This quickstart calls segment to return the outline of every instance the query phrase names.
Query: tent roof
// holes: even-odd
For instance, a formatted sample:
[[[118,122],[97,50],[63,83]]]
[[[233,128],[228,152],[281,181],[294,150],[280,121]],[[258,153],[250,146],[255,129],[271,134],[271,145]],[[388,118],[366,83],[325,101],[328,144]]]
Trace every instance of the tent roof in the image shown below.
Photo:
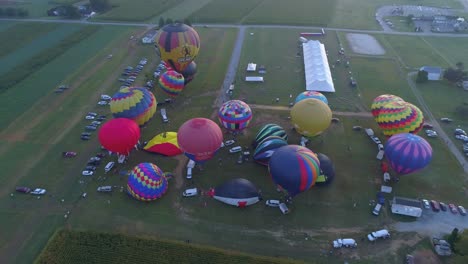
[[[303,43],[304,66],[305,72],[306,86],[306,90],[314,91],[327,92],[335,92],[335,90],[330,70],[326,53],[324,45],[318,41],[311,40],[306,43]]]
[[[424,71],[425,71],[429,73],[441,74],[442,72],[442,68],[440,67],[428,66],[424,66],[419,70]]]

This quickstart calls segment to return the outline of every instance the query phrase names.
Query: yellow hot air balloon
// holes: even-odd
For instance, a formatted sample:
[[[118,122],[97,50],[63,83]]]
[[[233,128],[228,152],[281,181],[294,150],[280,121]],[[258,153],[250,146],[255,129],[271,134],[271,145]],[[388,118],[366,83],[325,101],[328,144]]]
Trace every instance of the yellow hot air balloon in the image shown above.
[[[304,136],[308,137],[312,137],[321,134],[324,130],[328,128],[331,122],[332,116],[332,112],[328,105],[320,100],[312,98],[308,98],[301,101],[295,104],[291,110],[291,119],[296,131]]]

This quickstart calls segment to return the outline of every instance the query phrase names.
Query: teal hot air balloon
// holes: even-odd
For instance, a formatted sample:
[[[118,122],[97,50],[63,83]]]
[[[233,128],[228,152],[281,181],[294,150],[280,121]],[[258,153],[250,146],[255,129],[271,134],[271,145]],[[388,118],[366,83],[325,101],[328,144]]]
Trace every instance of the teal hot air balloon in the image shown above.
[[[286,141],[288,140],[288,136],[285,130],[280,126],[276,124],[266,124],[258,131],[256,136],[252,144],[253,147],[256,148],[258,144],[264,140],[266,138],[270,136],[277,136],[282,138]]]
[[[297,96],[295,100],[295,103],[297,103],[305,99],[312,98],[317,99],[323,102],[328,105],[328,101],[326,97],[321,93],[316,91],[304,91]]]
[[[268,166],[268,163],[271,157],[278,148],[288,145],[287,141],[282,138],[278,136],[269,136],[261,142],[258,145],[255,150],[253,155],[253,159],[258,163],[262,165]]]

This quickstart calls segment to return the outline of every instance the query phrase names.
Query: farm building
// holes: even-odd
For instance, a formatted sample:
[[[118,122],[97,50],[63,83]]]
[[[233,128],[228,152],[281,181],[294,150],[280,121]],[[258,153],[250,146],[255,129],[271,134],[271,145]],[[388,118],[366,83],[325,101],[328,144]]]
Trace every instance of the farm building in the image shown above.
[[[306,43],[301,44],[303,47],[304,65],[306,84],[306,90],[310,91],[329,92],[335,92],[334,86],[327,57],[324,45],[318,41],[311,40]]]
[[[422,213],[421,204],[422,203],[418,200],[400,197],[394,197],[393,200],[391,207],[392,213],[415,217],[420,217]]]
[[[262,82],[264,81],[263,77],[259,76],[247,76],[246,78],[245,76],[245,81],[250,82]]]
[[[424,66],[420,68],[420,71],[424,71],[428,72],[428,80],[435,81],[439,80],[442,78],[442,74],[443,72],[441,67],[425,66]]]
[[[257,64],[253,63],[248,63],[247,69],[245,69],[249,72],[255,72],[256,70]]]

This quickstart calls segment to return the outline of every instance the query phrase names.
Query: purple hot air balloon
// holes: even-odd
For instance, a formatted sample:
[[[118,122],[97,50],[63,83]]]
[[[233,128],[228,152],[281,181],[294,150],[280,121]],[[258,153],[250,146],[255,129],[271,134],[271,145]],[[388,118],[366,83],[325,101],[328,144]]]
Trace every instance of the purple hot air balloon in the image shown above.
[[[432,149],[429,143],[423,138],[417,135],[406,133],[400,133],[390,137],[385,147],[385,154],[393,170],[399,174],[403,175],[412,173],[422,169],[428,165],[432,158]]]

